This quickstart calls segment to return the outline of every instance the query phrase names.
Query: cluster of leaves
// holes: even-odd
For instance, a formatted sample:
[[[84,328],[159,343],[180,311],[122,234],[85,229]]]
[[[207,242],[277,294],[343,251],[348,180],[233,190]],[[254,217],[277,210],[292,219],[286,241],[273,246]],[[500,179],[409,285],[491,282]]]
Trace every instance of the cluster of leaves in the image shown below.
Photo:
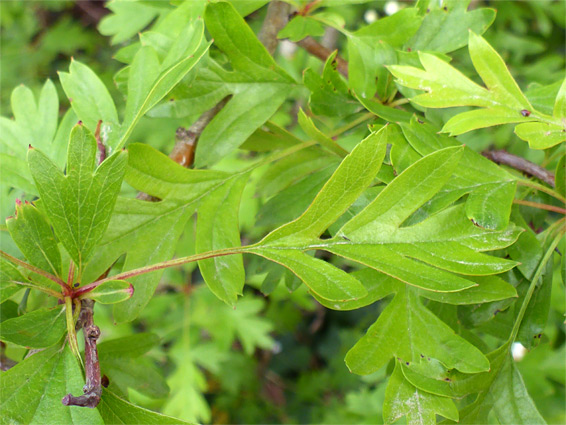
[[[131,423],[322,421],[392,423],[406,416],[408,423],[462,422],[543,423],[565,417],[562,410],[535,403],[531,396],[564,394],[564,332],[554,324],[563,320],[564,256],[565,202],[566,79],[523,92],[495,48],[481,36],[495,20],[495,11],[484,7],[468,10],[469,1],[422,1],[353,31],[343,17],[365,5],[340,6],[326,1],[289,2],[298,12],[277,37],[295,42],[330,31],[341,33],[348,53],[347,79],[337,71],[338,51],[328,56],[320,72],[310,57],[271,57],[244,16],[265,14],[266,1],[164,2],[113,0],[98,29],[120,47],[114,57],[124,65],[113,77],[123,101],[115,101],[101,78],[88,66],[76,60],[58,78],[71,107],[60,120],[57,90],[49,79],[37,97],[24,85],[13,90],[11,102],[14,119],[2,118],[2,194],[16,206],[2,231],[0,340],[8,345],[0,360],[15,358],[20,362],[1,375],[0,407],[6,422]],[[104,335],[98,347],[101,370],[109,382],[96,409],[63,406],[61,397],[81,390],[83,357],[75,329],[82,299],[96,300],[96,320]],[[555,187],[491,162],[462,141],[490,137],[492,126],[515,124],[509,150],[538,150],[541,164],[555,171]],[[169,146],[148,143],[143,128],[149,121],[159,132],[177,122],[188,125],[219,102],[226,103],[199,135],[193,168],[184,168],[159,151]],[[326,366],[313,372],[295,337],[318,333],[318,320],[326,320],[317,357]],[[250,397],[260,392],[278,409],[266,415]],[[531,351],[522,363],[515,362],[511,350],[521,346]],[[286,389],[279,376],[301,375],[293,389]],[[300,313],[316,317],[313,329],[306,329]],[[552,17],[556,3],[534,9]],[[530,386],[539,374],[549,377],[538,388]],[[217,394],[211,410],[205,392]],[[465,52],[471,60],[449,61]],[[266,379],[252,380],[251,375],[264,372]],[[311,410],[295,407],[312,401]],[[298,110],[296,124],[288,118]]]

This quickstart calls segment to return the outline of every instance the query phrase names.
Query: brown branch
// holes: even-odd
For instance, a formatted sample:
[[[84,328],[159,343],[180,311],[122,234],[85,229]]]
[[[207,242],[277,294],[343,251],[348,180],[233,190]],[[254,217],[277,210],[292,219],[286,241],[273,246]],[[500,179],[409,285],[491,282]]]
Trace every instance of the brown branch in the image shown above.
[[[94,301],[89,299],[85,299],[81,301],[81,310],[78,322],[76,327],[82,327],[85,343],[85,361],[86,383],[83,389],[84,394],[78,397],[68,394],[62,399],[62,404],[69,406],[77,406],[94,408],[99,404],[102,392],[100,367],[97,350],[97,341],[100,335],[100,329],[94,323],[93,319],[94,311],[93,313]]]
[[[287,2],[278,1],[270,1],[265,18],[260,31],[258,37],[261,42],[272,56],[278,45],[277,33],[286,26],[289,20],[290,6]]]
[[[307,51],[307,52],[325,62],[332,52],[330,49],[328,49],[318,42],[311,37],[306,37],[306,38],[296,43]],[[348,62],[342,58],[336,55],[337,69],[344,77],[348,78]]]
[[[100,165],[106,158],[106,148],[102,141],[100,136],[102,120],[99,120],[95,131],[95,137],[97,145],[98,151],[98,164]]]
[[[531,207],[545,210],[555,212],[562,214],[566,214],[566,209],[558,207],[551,205],[534,202],[516,199],[512,201],[515,204],[527,206]]]
[[[537,178],[555,188],[555,178],[553,173],[540,166],[525,159],[509,153],[503,150],[494,150],[492,151],[486,151],[482,152],[483,156],[499,164],[503,164]]]
[[[5,356],[5,349],[6,345],[5,343],[0,341],[0,370],[5,371],[6,371],[13,367],[17,364],[17,362]]]

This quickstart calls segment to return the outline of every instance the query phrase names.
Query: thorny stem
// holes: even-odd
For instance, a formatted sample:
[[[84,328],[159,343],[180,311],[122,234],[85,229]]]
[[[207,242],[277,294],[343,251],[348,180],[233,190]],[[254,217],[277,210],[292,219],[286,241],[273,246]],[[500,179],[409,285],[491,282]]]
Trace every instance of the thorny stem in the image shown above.
[[[515,204],[527,206],[531,207],[550,211],[555,212],[562,214],[566,214],[566,209],[551,205],[534,202],[517,199],[513,200],[514,205]]]
[[[62,400],[62,404],[69,406],[78,406],[94,408],[99,404],[102,393],[100,366],[97,350],[97,341],[100,335],[100,329],[94,324],[93,313],[94,300],[84,299],[81,303],[81,308],[77,327],[82,327],[85,344],[85,365],[86,383],[83,389],[84,394],[80,396],[76,397],[71,394],[67,394]]]
[[[553,173],[546,169],[536,164],[521,157],[519,157],[503,150],[495,150],[491,151],[486,151],[482,152],[483,156],[499,164],[504,164],[541,180],[553,187],[555,186],[555,178]]]
[[[551,243],[544,256],[540,262],[532,279],[513,327],[510,338],[510,341],[514,341],[518,333],[523,318],[538,282],[548,261],[552,258],[554,251],[564,234],[564,230],[562,230],[554,239]]]
[[[45,271],[16,258],[1,250],[0,251],[0,256],[11,262],[24,268],[30,271],[40,275],[56,283],[62,287],[64,294],[68,295],[70,293],[70,289],[65,282],[58,277],[51,274]]]

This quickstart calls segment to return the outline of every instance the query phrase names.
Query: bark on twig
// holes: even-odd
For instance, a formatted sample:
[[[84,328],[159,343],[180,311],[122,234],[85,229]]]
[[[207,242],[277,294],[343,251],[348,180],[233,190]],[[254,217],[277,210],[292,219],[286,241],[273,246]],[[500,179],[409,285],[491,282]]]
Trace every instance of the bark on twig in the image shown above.
[[[503,164],[537,178],[553,187],[555,186],[555,178],[553,173],[540,166],[525,159],[509,153],[503,150],[494,150],[492,151],[487,151],[481,152],[485,157],[499,164]]]
[[[285,2],[276,0],[271,2],[268,7],[267,12],[258,37],[261,42],[272,56],[278,45],[277,33],[289,22],[290,5]]]
[[[5,356],[5,347],[6,347],[5,343],[0,341],[0,370],[5,371],[9,370],[11,368],[17,364],[17,362]]]
[[[84,394],[75,398],[72,394],[68,394],[62,399],[62,403],[67,406],[78,406],[94,408],[99,404],[102,393],[100,367],[97,350],[97,341],[100,335],[100,329],[94,324],[93,315],[94,300],[84,299],[81,303],[81,310],[78,322],[76,327],[82,327],[85,343],[85,361],[86,383],[83,389]]]
[[[102,120],[99,120],[95,131],[95,137],[97,145],[98,151],[98,164],[100,165],[106,158],[106,148],[104,144],[101,139],[101,134],[100,136]]]
[[[309,53],[324,62],[332,52],[331,50],[326,48],[311,37],[307,37],[297,43],[297,44],[303,48]],[[336,55],[337,69],[344,77],[348,78],[348,62]]]

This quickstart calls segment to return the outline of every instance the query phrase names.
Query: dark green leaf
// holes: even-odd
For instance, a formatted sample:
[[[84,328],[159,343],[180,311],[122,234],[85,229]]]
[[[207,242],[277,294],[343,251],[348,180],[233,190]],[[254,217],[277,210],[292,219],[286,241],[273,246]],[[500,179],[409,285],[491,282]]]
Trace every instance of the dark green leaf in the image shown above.
[[[55,307],[57,308],[36,310],[30,313],[3,322],[0,328],[0,339],[22,346],[34,348],[42,348],[51,346],[59,341],[66,331],[65,310],[61,307]]]

